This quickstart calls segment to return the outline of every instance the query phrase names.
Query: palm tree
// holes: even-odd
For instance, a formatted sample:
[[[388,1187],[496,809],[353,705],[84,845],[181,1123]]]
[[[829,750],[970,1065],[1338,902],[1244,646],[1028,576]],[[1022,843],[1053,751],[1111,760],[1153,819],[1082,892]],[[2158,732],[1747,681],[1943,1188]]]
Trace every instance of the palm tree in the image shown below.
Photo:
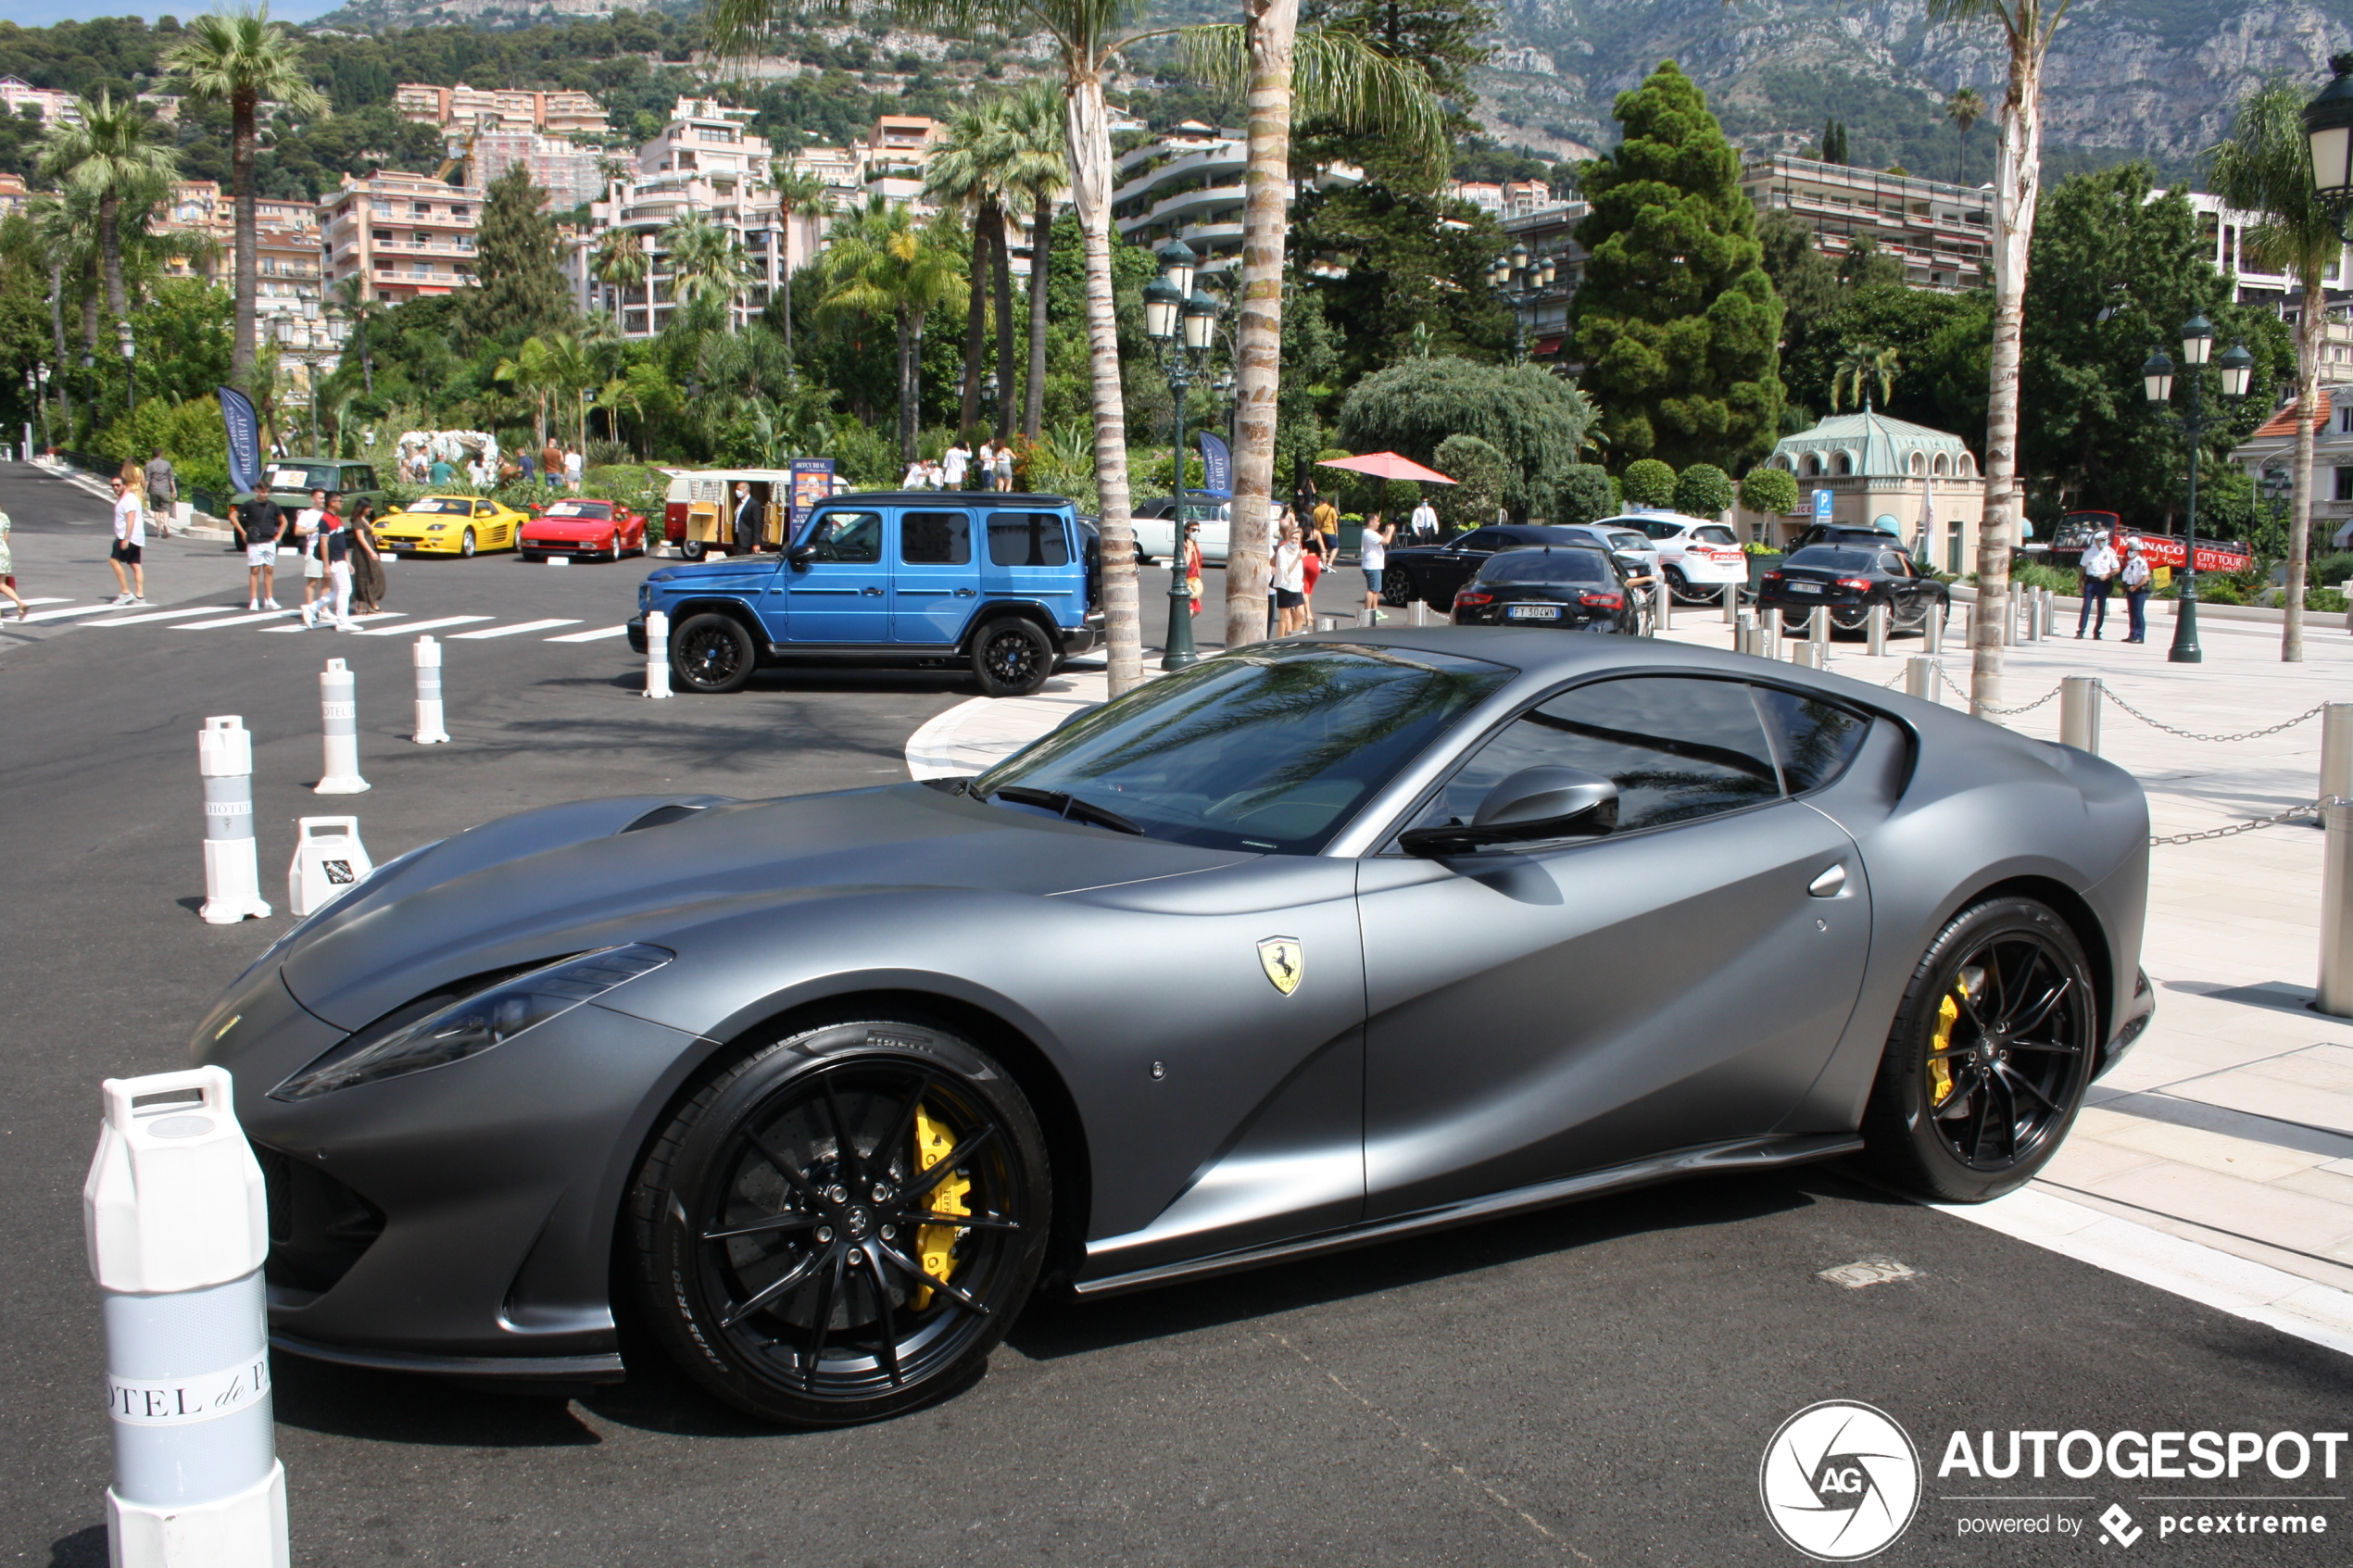
[[[65,324],[66,276],[69,271],[80,277],[94,261],[94,224],[90,204],[67,192],[63,199],[48,196],[36,197],[31,211],[39,259],[49,271],[49,302],[57,374],[56,381],[68,440],[72,440],[73,407],[68,367],[71,364]],[[88,324],[88,343],[94,347],[94,312]]]
[[[644,285],[649,273],[649,263],[642,232],[631,229],[611,229],[599,240],[589,259],[590,275],[599,283],[616,292],[618,304],[626,307],[628,290]]]
[[[69,117],[48,130],[42,140],[39,165],[41,173],[94,199],[107,310],[118,319],[127,314],[122,266],[121,211],[125,199],[146,196],[139,210],[151,204],[177,171],[177,154],[159,141],[155,122],[132,98],[118,103],[104,90],[96,99],[79,98],[80,123]]]
[[[1897,348],[1851,345],[1846,345],[1832,371],[1831,400],[1833,413],[1849,402],[1861,405],[1866,412],[1869,412],[1869,384],[1877,383],[1881,402],[1891,400],[1893,384],[1901,369]]]
[[[922,334],[929,312],[949,306],[964,282],[960,257],[930,230],[920,226],[906,208],[892,207],[877,194],[844,233],[837,226],[835,242],[822,261],[827,288],[819,309],[824,316],[890,317],[897,331],[899,420],[902,461],[912,462],[916,456],[921,381],[920,359]]]
[[[2330,212],[2315,199],[2309,146],[2300,118],[2305,94],[2288,82],[2274,82],[2253,88],[2239,103],[2233,137],[2214,148],[2210,188],[2230,207],[2262,216],[2242,239],[2250,257],[2265,269],[2295,276],[2303,296],[2297,326],[2296,434],[2293,462],[2289,556],[2281,658],[2289,662],[2302,661],[2304,601],[2310,527],[2317,395],[2325,335],[2327,275],[2340,257],[2341,242]]]
[[[1012,144],[1006,161],[1006,186],[1030,203],[1029,337],[1022,427],[1026,441],[1038,442],[1042,428],[1048,337],[1047,287],[1054,207],[1068,183],[1068,163],[1059,94],[1050,82],[1034,82],[1008,100],[1002,126]],[[1000,405],[1000,439],[1005,437],[1011,407],[1010,383]]]
[[[2017,470],[2023,307],[2040,182],[2041,94],[2044,69],[2053,37],[2065,18],[2070,0],[1929,0],[1928,18],[1932,24],[1990,22],[2000,31],[2009,56],[2009,74],[1997,117],[1998,139],[1993,217],[1994,313],[1989,377],[1988,425],[1983,465],[1985,497],[1978,544],[1978,611],[1971,615],[1972,713],[1984,718],[2003,701],[2002,631],[2010,609],[2010,558],[2022,495]]]
[[[960,110],[927,166],[925,194],[935,205],[962,213],[971,222],[971,252],[960,429],[968,433],[977,422],[991,272],[1009,278],[1005,259],[1003,203],[1008,194],[1002,164],[1010,146],[1002,130],[1001,98]],[[1011,309],[1009,282],[1000,291],[1000,325]],[[1000,379],[1006,383],[1000,408],[1010,399],[1011,363],[1000,363]]]
[[[792,267],[791,223],[795,218],[817,221],[825,219],[831,211],[830,189],[819,176],[806,171],[789,169],[777,173],[771,182],[786,223],[784,271],[780,287],[782,336],[787,360],[794,358],[791,291]],[[816,237],[822,240],[824,230],[819,226]]]
[[[366,279],[355,274],[339,281],[329,293],[327,309],[350,321],[356,330],[366,395],[372,399],[372,365],[368,342],[368,327],[372,319],[384,312],[383,303],[373,297]]]
[[[167,69],[187,95],[202,102],[227,104],[232,113],[232,171],[235,207],[234,323],[231,378],[241,385],[250,385],[256,355],[257,232],[255,173],[258,106],[267,99],[299,116],[317,115],[327,104],[305,75],[302,45],[269,19],[266,2],[258,6],[213,11],[187,22],[185,38],[167,56]]]
[[[573,395],[579,439],[585,445],[585,412],[578,395],[595,384],[595,373],[580,339],[573,333],[559,332],[527,338],[512,358],[501,358],[494,370],[494,379],[511,384],[518,395],[532,399],[535,411],[535,444],[544,445],[547,437],[550,402]]]
[[[718,302],[726,308],[725,321],[732,325],[732,312],[736,301],[754,281],[751,266],[737,235],[732,231],[713,223],[700,212],[691,212],[673,220],[661,232],[660,243],[666,252],[674,296],[683,307],[706,299]]]
[[[1968,137],[1975,123],[1984,116],[1985,102],[1973,87],[1960,86],[1948,98],[1945,107],[1946,117],[1955,122],[1958,130],[1960,146],[1957,163],[1957,183],[1966,182],[1966,152]]]
[[[1247,0],[1247,23],[1195,29],[1186,37],[1187,51],[1198,69],[1214,79],[1246,84],[1250,115],[1236,354],[1236,447],[1227,564],[1225,641],[1229,648],[1263,639],[1271,571],[1271,512],[1279,393],[1281,314],[1290,182],[1290,136],[1294,103],[1358,132],[1379,130],[1419,158],[1433,176],[1443,167],[1449,145],[1442,107],[1420,65],[1386,55],[1355,31],[1298,29],[1298,0]]]

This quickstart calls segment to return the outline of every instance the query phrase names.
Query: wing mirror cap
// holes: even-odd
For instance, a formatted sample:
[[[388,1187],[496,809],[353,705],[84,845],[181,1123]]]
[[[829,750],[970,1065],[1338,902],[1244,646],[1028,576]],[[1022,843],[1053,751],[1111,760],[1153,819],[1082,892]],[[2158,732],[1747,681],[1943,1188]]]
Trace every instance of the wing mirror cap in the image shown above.
[[[1511,774],[1493,786],[1468,825],[1454,824],[1409,830],[1399,838],[1400,847],[1412,855],[1429,857],[1466,853],[1494,844],[1604,834],[1614,831],[1618,820],[1619,794],[1614,781],[1585,770],[1558,766],[1538,766]]]
[[[810,562],[814,559],[816,553],[814,546],[805,544],[793,547],[787,554],[787,558],[792,567],[797,570],[805,569]]]

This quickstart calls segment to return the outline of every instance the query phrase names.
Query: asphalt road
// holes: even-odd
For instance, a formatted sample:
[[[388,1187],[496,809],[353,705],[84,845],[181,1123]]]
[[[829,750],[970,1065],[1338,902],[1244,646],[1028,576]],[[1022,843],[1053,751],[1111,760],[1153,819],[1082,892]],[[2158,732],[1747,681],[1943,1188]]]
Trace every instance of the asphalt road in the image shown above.
[[[1089,1306],[1038,1303],[975,1388],[928,1411],[865,1430],[787,1435],[756,1427],[639,1352],[629,1383],[573,1402],[489,1394],[277,1359],[278,1443],[289,1474],[297,1563],[1247,1564],[1796,1563],[1758,1505],[1758,1459],[1784,1419],[1823,1399],[1869,1401],[1906,1428],[1929,1466],[1920,1514],[1881,1562],[2035,1563],[2129,1556],[2202,1564],[2343,1562],[2346,1479],[2188,1484],[1936,1477],[1951,1431],[2345,1430],[2348,1363],[2327,1351],[1815,1171],[1688,1184],[1343,1257]],[[448,746],[409,743],[409,640],[163,623],[0,632],[0,846],[5,846],[0,1222],[9,1352],[0,1374],[0,1549],[10,1562],[103,1564],[107,1447],[94,1297],[82,1257],[78,1192],[96,1134],[98,1078],[172,1068],[203,1006],[287,921],[204,926],[195,733],[205,715],[239,712],[255,733],[264,895],[278,902],[296,816],[355,811],[377,859],[504,811],[590,794],[683,787],[750,797],[901,778],[900,746],[922,720],[971,694],[964,681],[932,675],[768,676],[740,697],[645,702],[623,642],[547,643],[559,631],[448,645]],[[493,558],[395,567],[387,605],[419,621],[457,614],[610,625],[627,613],[641,564],[549,569]],[[94,598],[105,591],[99,504],[19,469],[0,470],[25,593]],[[327,656],[358,669],[366,796],[320,798],[316,675]],[[2229,1499],[2174,1507],[2326,1513],[2326,1537],[2159,1537],[2148,1495]],[[218,546],[161,544],[149,593],[165,608],[243,602],[240,569]],[[1959,1518],[2091,1519],[2115,1501],[2149,1530],[2128,1553],[2085,1522],[2077,1535],[1962,1536]],[[1855,1290],[1822,1282],[1818,1271],[1872,1257],[1902,1261],[1917,1277]],[[1137,972],[1139,1002],[1182,1006],[1182,985]],[[2283,1493],[2336,1499],[2296,1505],[2241,1501]]]

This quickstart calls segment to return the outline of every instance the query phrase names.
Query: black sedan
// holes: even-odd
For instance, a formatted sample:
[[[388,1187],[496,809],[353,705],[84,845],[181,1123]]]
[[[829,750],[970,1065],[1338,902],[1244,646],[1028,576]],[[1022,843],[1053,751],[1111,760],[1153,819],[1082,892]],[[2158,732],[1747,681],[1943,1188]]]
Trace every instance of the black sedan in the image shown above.
[[[2142,788],[2113,763],[1833,674],[1670,643],[1443,626],[1319,633],[1224,652],[1082,714],[982,774],[764,801],[676,795],[564,802],[469,829],[391,860],[272,944],[193,1031],[194,1060],[227,1069],[267,1186],[269,1317],[276,1348],[353,1366],[565,1386],[622,1377],[624,1357],[667,1353],[712,1393],[772,1422],[830,1426],[905,1412],[969,1385],[1042,1282],[1086,1299],[1515,1216],[1650,1183],[1856,1155],[1901,1190],[1941,1202],[1977,1202],[2023,1185],[2060,1146],[2090,1085],[2142,1032],[2154,1000],[2138,969],[2150,848]],[[1181,1007],[1139,985],[1136,953],[1185,978]]]
[[[1450,607],[1458,589],[1476,575],[1491,556],[1502,551],[1538,546],[1560,547],[1591,546],[1592,539],[1567,527],[1522,524],[1498,524],[1476,529],[1456,538],[1438,544],[1392,546],[1387,553],[1382,589],[1383,603],[1401,608],[1418,600],[1442,610]]]
[[[1802,631],[1815,608],[1828,607],[1833,630],[1862,630],[1873,604],[1889,607],[1891,630],[1914,631],[1923,626],[1931,606],[1949,606],[1949,591],[1898,548],[1864,548],[1854,545],[1822,544],[1800,548],[1761,577],[1759,606],[1780,610],[1785,629]]]
[[[1456,625],[1506,625],[1639,634],[1641,619],[1639,596],[1630,587],[1625,567],[1602,548],[1541,546],[1504,551],[1491,556],[1454,596],[1452,618]]]

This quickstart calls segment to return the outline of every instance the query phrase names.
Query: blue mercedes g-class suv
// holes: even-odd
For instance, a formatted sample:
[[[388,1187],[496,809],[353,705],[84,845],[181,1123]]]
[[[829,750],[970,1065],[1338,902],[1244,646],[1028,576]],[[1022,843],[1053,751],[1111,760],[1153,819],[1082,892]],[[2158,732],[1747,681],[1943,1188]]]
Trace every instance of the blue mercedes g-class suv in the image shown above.
[[[736,692],[764,664],[809,663],[937,668],[968,663],[987,696],[1022,696],[1040,688],[1059,660],[1094,648],[1101,635],[1100,550],[1096,530],[1062,497],[1041,495],[918,491],[839,494],[815,508],[783,553],[716,558],[652,571],[640,585],[638,615],[627,624],[630,645],[646,651],[646,614],[658,609],[668,617],[671,664],[677,685],[698,693]]]

